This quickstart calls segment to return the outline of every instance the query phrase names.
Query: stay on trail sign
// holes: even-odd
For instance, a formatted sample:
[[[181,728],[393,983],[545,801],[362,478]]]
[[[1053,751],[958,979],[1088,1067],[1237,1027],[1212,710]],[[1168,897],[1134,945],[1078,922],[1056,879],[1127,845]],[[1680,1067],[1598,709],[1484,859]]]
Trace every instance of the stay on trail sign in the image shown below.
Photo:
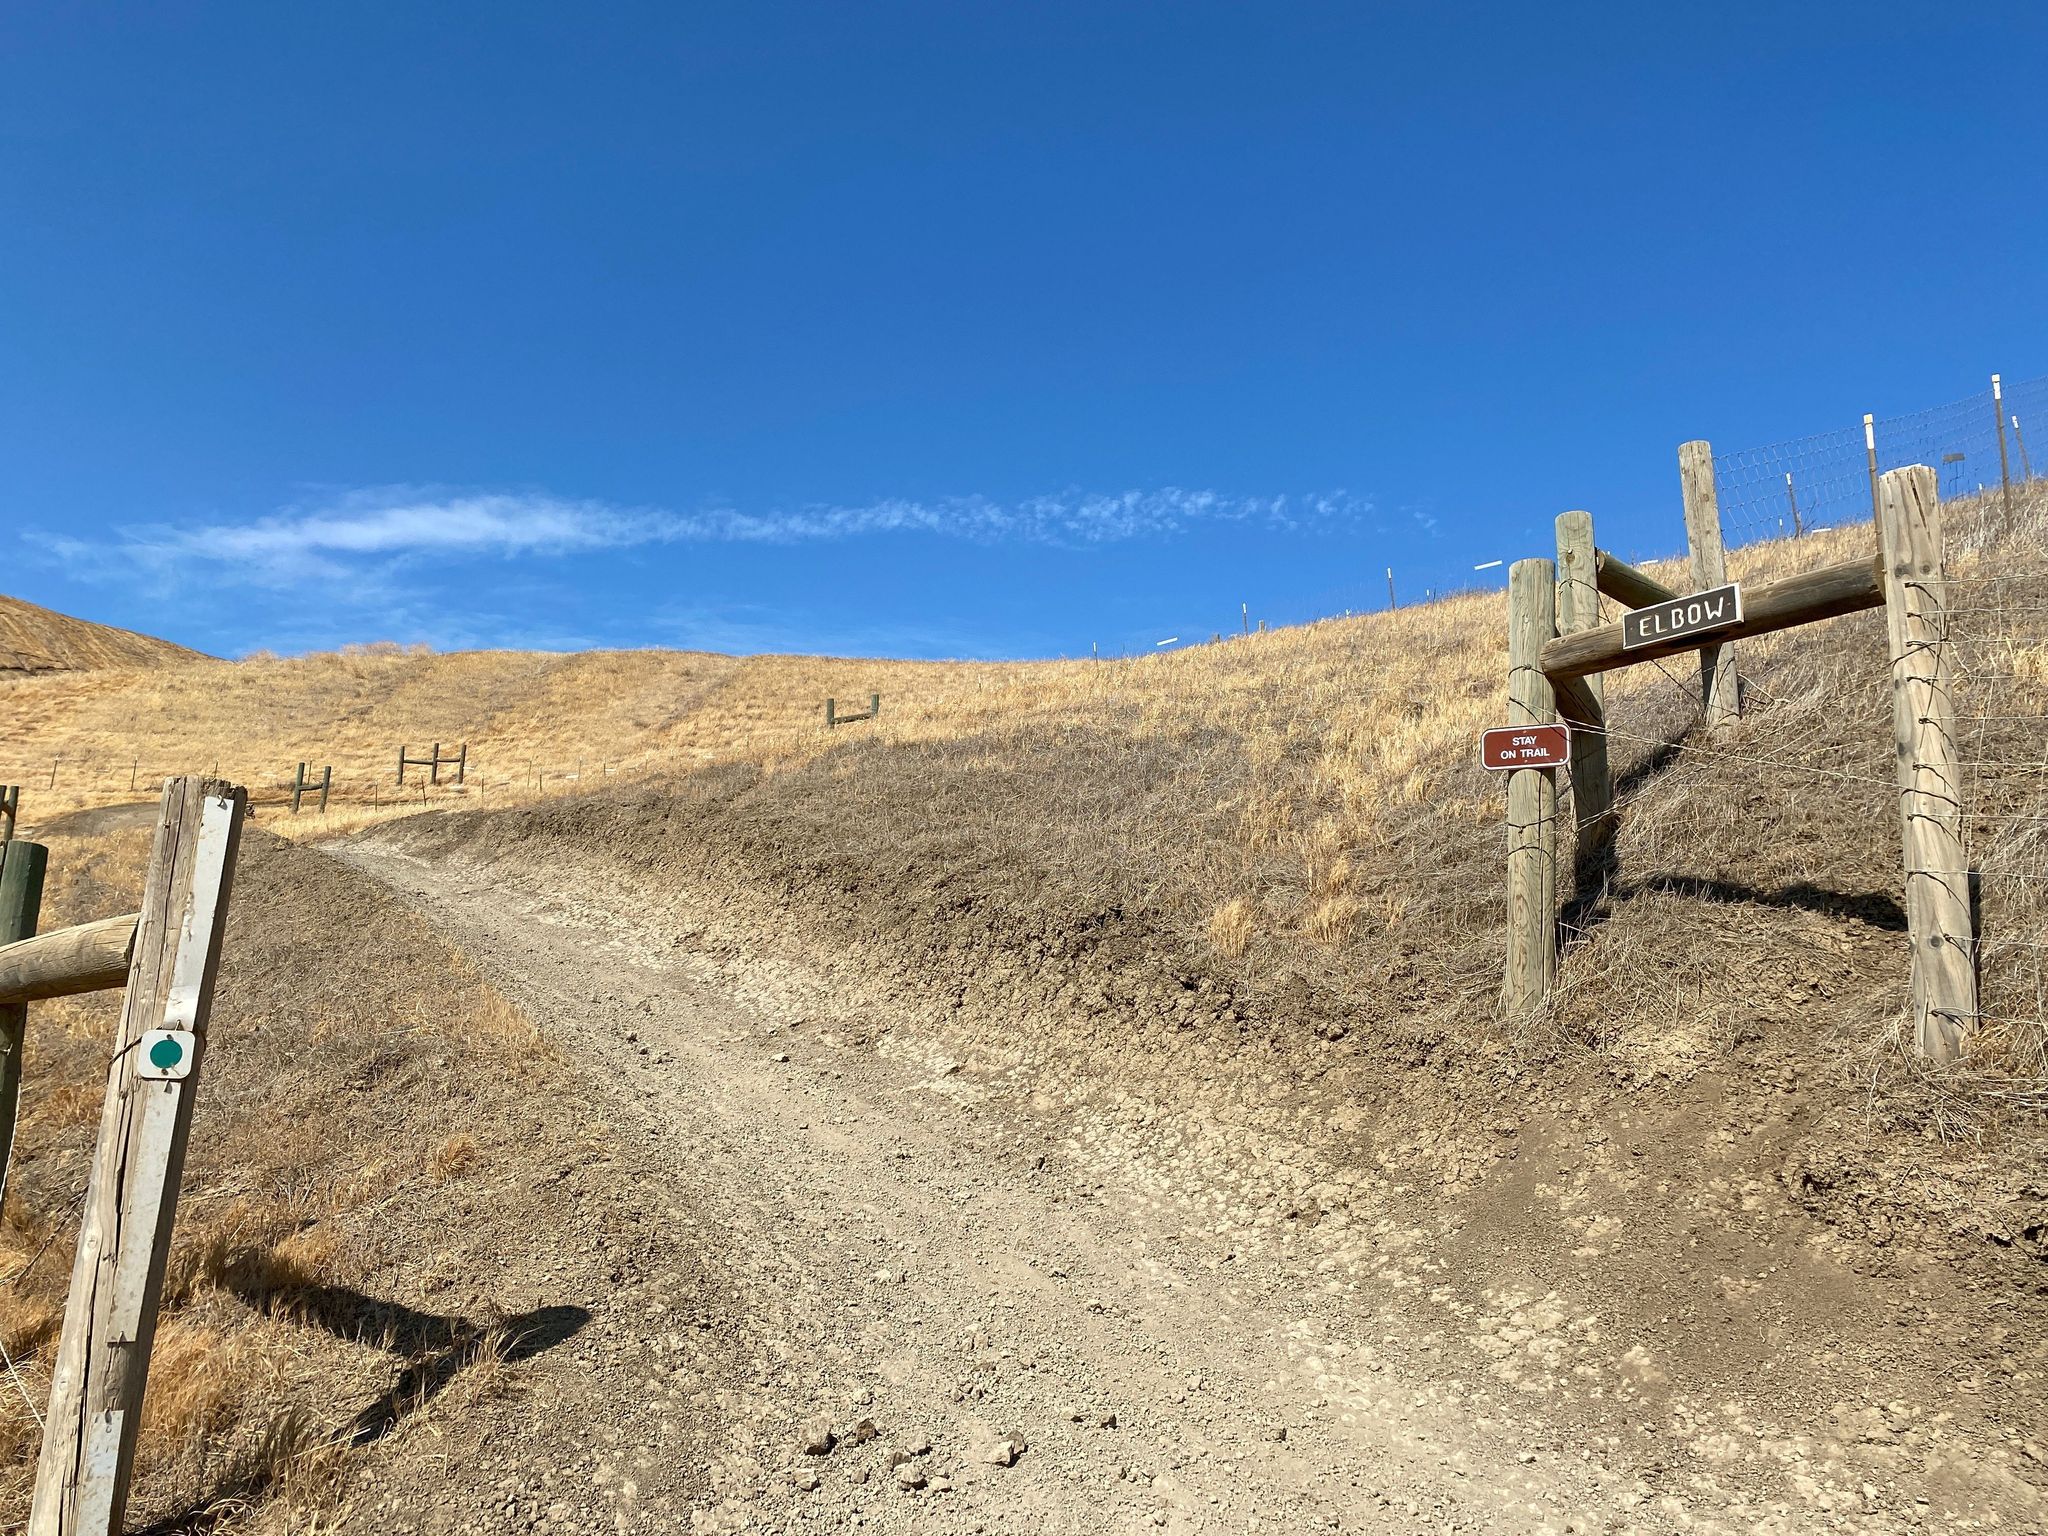
[[[1558,724],[1491,728],[1482,733],[1482,764],[1486,769],[1498,771],[1525,768],[1547,768],[1564,766],[1568,762],[1568,728]]]
[[[1622,617],[1622,649],[1626,651],[1675,641],[1741,623],[1743,615],[1740,585],[1732,583],[1701,592],[1674,598],[1628,612]]]

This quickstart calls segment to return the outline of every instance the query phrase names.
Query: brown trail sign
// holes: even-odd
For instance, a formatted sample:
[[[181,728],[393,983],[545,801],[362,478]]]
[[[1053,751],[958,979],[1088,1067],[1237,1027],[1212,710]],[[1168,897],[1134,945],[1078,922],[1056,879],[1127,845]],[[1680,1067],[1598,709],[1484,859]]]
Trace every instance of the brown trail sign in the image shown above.
[[[1482,766],[1491,771],[1505,771],[1520,768],[1554,768],[1566,766],[1569,753],[1569,730],[1561,725],[1499,727],[1487,730],[1481,735]]]

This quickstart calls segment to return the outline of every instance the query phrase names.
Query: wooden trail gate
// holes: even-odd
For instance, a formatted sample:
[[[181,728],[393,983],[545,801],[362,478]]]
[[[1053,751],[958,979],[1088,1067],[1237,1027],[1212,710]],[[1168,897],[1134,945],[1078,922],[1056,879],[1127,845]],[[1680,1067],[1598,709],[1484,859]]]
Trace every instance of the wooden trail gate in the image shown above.
[[[8,1058],[0,1079],[0,1119],[11,1136],[19,1078],[21,1010],[31,1001],[125,984],[126,994],[109,1064],[105,1100],[54,1371],[28,1532],[33,1536],[114,1536],[122,1526],[161,1289],[201,1064],[246,793],[219,781],[190,777],[166,781],[140,912],[34,937],[45,852],[38,844],[11,842],[0,865],[0,1027]]]
[[[462,743],[457,754],[444,756],[439,742],[432,744],[430,756],[423,758],[409,756],[409,746],[401,745],[398,758],[397,784],[405,785],[405,771],[407,767],[426,767],[429,771],[429,783],[438,786],[440,782],[440,772],[443,767],[451,766],[455,769],[454,782],[459,785],[465,782],[467,745]]]
[[[1977,1018],[1976,945],[1964,848],[1939,504],[1934,469],[1914,466],[1884,473],[1877,481],[1879,553],[1744,589],[1728,623],[1631,645],[1645,626],[1597,622],[1597,597],[1603,594],[1639,610],[1687,599],[1595,546],[1590,515],[1571,511],[1557,519],[1558,558],[1516,561],[1509,582],[1509,725],[1527,727],[1563,720],[1570,728],[1573,810],[1579,833],[1575,855],[1582,879],[1599,870],[1612,845],[1614,813],[1602,673],[1690,651],[1700,651],[1706,728],[1724,728],[1740,714],[1732,642],[1881,605],[1887,612],[1916,1044],[1921,1054],[1941,1062],[1959,1057]],[[1555,983],[1557,960],[1558,787],[1552,766],[1512,769],[1507,788],[1507,953],[1503,1001],[1510,1015],[1525,1016],[1544,1007]],[[1694,580],[1702,589],[1723,584],[1718,525],[1708,538],[1695,509],[1712,506],[1711,457],[1703,444],[1681,449]]]

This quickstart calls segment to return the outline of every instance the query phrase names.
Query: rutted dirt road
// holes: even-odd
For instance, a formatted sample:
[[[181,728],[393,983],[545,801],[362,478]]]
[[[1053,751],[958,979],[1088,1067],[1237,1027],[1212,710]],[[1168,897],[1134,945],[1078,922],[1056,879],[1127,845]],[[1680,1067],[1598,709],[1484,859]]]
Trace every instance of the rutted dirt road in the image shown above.
[[[334,851],[411,902],[524,1008],[609,1105],[610,1123],[572,1133],[631,1143],[645,1202],[635,1213],[580,1205],[570,1230],[534,1235],[532,1301],[587,1304],[593,1319],[573,1343],[520,1366],[540,1383],[472,1444],[450,1445],[446,1482],[465,1493],[385,1511],[391,1529],[988,1531],[1696,1531],[1926,1528],[1912,1489],[1834,1460],[1841,1443],[1773,1434],[1736,1416],[1705,1429],[1735,1447],[1719,1474],[1674,1473],[1659,1447],[1664,1409],[1642,1411],[1642,1442],[1574,1432],[1565,1398],[1584,1398],[1593,1360],[1626,1353],[1601,1341],[1601,1319],[1540,1295],[1490,1316],[1429,1253],[1426,1233],[1391,1220],[1301,1243],[1255,1240],[1186,1192],[1203,1129],[1169,1124],[1123,1098],[1094,1128],[1025,1075],[954,1062],[884,1021],[848,1015],[794,958],[758,959],[745,989],[679,938],[675,918],[523,886],[509,870],[424,861],[384,843],[360,842]],[[631,1240],[595,1295],[550,1295],[549,1249],[583,1247],[631,1214]],[[720,1308],[717,1370],[676,1368],[675,1336]],[[839,1438],[827,1455],[804,1454],[804,1424],[824,1418]],[[1472,1371],[1472,1334],[1488,1339],[1497,1370]],[[1026,1448],[1006,1467],[987,1454],[1012,1433]],[[1262,1225],[1320,1212],[1272,1211]]]

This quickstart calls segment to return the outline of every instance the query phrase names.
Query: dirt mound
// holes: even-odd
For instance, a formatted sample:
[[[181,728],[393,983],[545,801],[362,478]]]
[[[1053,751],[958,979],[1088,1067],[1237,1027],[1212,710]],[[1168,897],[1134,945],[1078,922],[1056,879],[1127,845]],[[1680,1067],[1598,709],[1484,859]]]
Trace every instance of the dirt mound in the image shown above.
[[[146,668],[209,658],[197,651],[142,634],[75,618],[0,594],[0,671],[29,673]]]

